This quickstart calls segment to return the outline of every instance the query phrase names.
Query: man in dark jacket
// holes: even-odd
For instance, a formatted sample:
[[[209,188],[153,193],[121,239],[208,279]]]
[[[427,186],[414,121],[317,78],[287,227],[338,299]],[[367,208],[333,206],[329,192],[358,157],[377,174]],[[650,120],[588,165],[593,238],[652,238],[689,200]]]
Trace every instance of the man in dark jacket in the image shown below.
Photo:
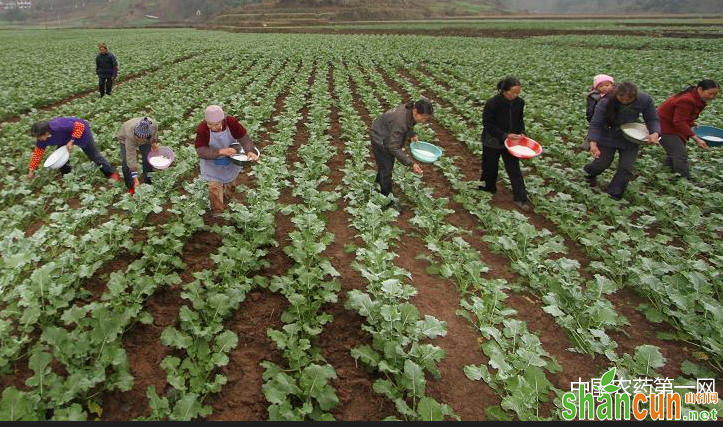
[[[107,45],[104,43],[99,44],[99,53],[96,58],[96,73],[99,79],[99,91],[101,98],[105,95],[111,95],[113,82],[116,79],[118,71],[118,62],[114,55],[108,51]]]
[[[392,173],[395,159],[406,166],[412,166],[414,173],[422,174],[422,169],[402,148],[407,140],[418,141],[418,137],[414,131],[414,124],[419,123],[425,123],[430,120],[433,113],[433,107],[430,101],[426,99],[422,99],[414,103],[403,104],[386,112],[374,120],[370,132],[372,146],[378,170],[375,181],[380,185],[380,193],[388,197],[392,191]],[[392,199],[386,207],[393,205]]]

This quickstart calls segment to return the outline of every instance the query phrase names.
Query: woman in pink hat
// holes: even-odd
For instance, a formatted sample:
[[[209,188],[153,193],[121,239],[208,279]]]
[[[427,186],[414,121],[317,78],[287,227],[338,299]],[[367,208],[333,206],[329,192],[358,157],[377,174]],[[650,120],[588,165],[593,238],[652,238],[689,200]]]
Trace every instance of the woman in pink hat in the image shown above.
[[[211,208],[214,214],[219,214],[225,209],[224,200],[224,195],[231,196],[239,182],[239,174],[243,167],[231,162],[229,156],[237,154],[237,150],[231,147],[232,144],[239,143],[247,154],[250,161],[258,160],[255,147],[246,130],[235,117],[225,114],[222,108],[217,105],[210,105],[205,112],[205,120],[200,123],[196,132],[195,147],[200,160],[201,177],[208,182],[209,194]]]
[[[614,79],[610,75],[600,74],[594,77],[593,84],[591,90],[587,95],[587,100],[586,117],[589,124],[593,117],[595,109],[600,100],[614,89]],[[583,150],[588,151],[590,150],[589,140],[586,138],[582,145]]]

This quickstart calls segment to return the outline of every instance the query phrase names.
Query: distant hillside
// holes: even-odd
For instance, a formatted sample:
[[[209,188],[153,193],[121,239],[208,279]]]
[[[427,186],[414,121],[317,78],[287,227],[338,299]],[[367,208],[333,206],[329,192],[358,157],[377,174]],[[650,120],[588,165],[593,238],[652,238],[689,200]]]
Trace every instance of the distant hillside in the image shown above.
[[[457,0],[376,0],[372,1],[356,0],[265,0],[259,3],[252,3],[217,14],[212,23],[219,25],[286,25],[321,24],[329,22],[367,20],[416,19],[461,16],[470,16],[506,13],[503,9],[496,6],[493,1]]]
[[[463,16],[498,15],[524,11],[535,13],[625,14],[633,13],[641,14],[723,14],[723,0],[367,0],[121,0],[33,0],[32,10],[0,10],[0,20],[21,23],[43,23],[51,25],[84,26],[99,26],[103,27],[181,24],[199,24],[245,26],[274,25],[310,25],[341,21],[418,19]]]
[[[24,20],[32,22],[48,22],[52,24],[58,21],[63,25],[83,25],[106,26],[141,25],[158,23],[165,24],[199,22],[209,19],[216,14],[224,10],[238,7],[248,3],[257,2],[261,0],[33,0],[33,8],[28,11],[22,11]]]
[[[11,19],[18,22],[43,22],[53,24],[91,26],[116,26],[191,23],[226,25],[261,25],[265,23],[282,23],[303,24],[307,22],[319,23],[343,20],[376,20],[439,17],[506,13],[498,4],[498,0],[276,0],[33,0],[33,8],[29,11],[14,11]]]
[[[617,14],[634,13],[657,14],[711,14],[720,15],[723,11],[723,0],[510,0],[505,2],[516,9],[526,9],[534,13],[589,14]]]

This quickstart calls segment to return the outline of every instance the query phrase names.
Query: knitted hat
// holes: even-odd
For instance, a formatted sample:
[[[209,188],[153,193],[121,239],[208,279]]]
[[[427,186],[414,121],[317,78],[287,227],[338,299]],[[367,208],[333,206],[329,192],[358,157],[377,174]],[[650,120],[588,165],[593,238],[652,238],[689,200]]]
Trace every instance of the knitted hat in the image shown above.
[[[152,121],[145,116],[134,128],[134,135],[139,138],[151,139],[151,127]]]
[[[592,89],[595,90],[601,83],[605,82],[609,82],[613,84],[614,84],[614,80],[611,76],[603,74],[599,74],[601,75],[596,75],[594,78]]]
[[[209,105],[205,111],[205,118],[206,122],[212,123],[216,123],[221,122],[225,118],[225,114],[221,106],[215,105]]]
[[[50,131],[49,122],[45,121],[38,121],[34,123],[33,123],[31,127],[31,135],[34,137],[38,137]]]

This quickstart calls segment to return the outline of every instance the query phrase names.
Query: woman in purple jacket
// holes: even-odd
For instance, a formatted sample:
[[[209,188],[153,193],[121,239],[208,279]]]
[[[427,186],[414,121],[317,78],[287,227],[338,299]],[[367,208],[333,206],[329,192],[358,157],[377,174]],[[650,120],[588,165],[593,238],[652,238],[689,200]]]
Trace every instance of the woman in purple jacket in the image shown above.
[[[89,123],[76,117],[60,117],[47,121],[37,121],[31,127],[31,134],[37,139],[36,146],[29,164],[28,179],[32,181],[35,171],[39,166],[47,146],[67,146],[69,153],[77,144],[90,160],[100,167],[105,176],[115,181],[120,181],[120,177],[116,171],[102,155],[96,147]],[[71,166],[67,164],[60,168],[63,175],[71,172]]]

